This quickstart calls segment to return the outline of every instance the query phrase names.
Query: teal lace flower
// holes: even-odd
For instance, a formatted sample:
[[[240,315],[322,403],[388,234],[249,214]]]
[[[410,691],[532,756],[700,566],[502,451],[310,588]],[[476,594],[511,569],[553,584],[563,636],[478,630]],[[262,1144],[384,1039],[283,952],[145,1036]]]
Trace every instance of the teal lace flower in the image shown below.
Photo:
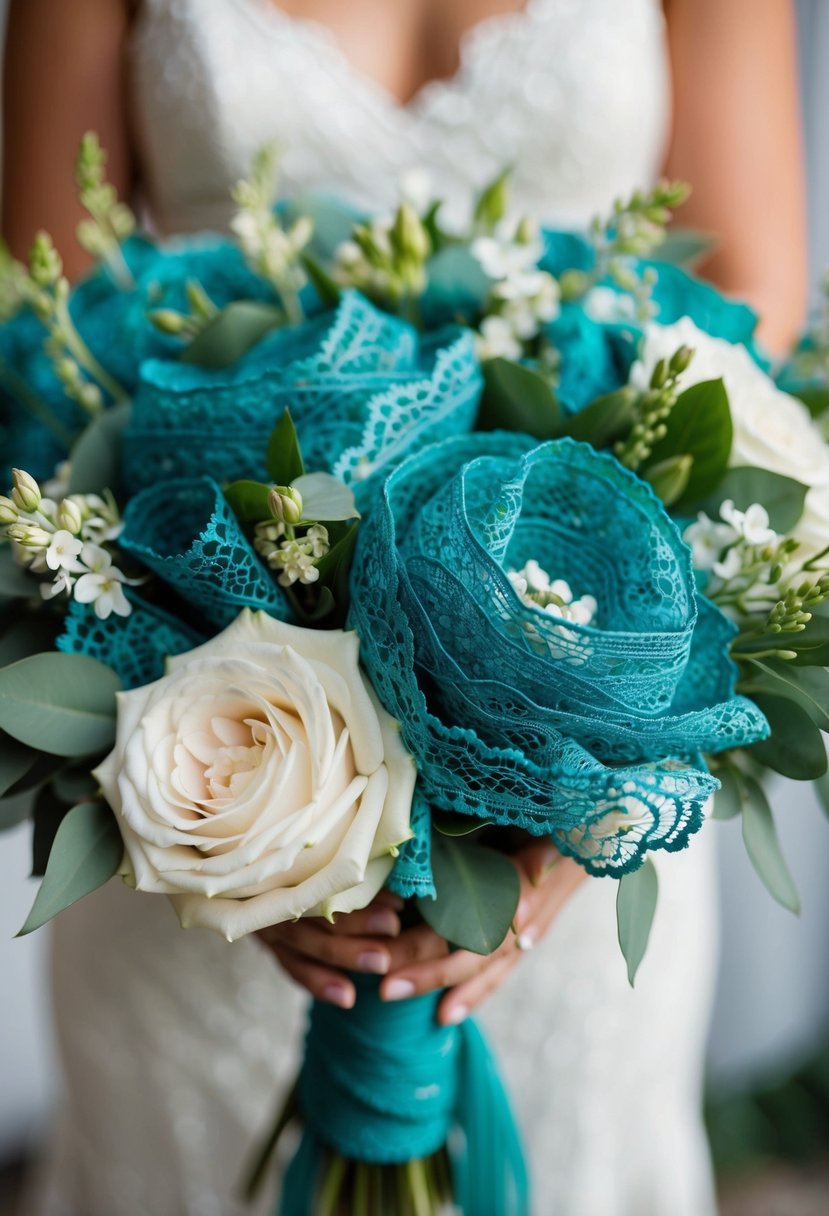
[[[495,433],[450,440],[410,458],[387,479],[361,534],[352,582],[352,623],[361,636],[363,662],[384,705],[400,720],[405,742],[417,760],[421,793],[432,805],[549,835],[594,874],[635,870],[649,849],[680,849],[701,823],[704,804],[717,785],[699,756],[764,738],[768,724],[752,702],[734,694],[735,671],[727,655],[733,628],[716,608],[696,594],[689,553],[678,530],[648,486],[607,456],[567,439],[535,447],[525,437]],[[546,591],[528,590],[540,567],[551,575]]]

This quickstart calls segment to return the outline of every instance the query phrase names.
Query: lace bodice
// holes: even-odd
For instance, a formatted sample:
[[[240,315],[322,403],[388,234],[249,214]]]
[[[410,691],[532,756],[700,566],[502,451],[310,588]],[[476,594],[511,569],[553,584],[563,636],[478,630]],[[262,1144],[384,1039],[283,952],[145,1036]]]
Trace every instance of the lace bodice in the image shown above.
[[[327,26],[286,15],[272,0],[144,0],[132,43],[134,116],[151,210],[162,231],[224,226],[230,213],[229,188],[248,171],[254,151],[274,138],[283,150],[281,188],[286,193],[325,188],[376,209],[393,203],[401,175],[411,168],[427,167],[437,190],[457,213],[471,192],[511,164],[516,204],[544,219],[565,226],[582,226],[612,199],[652,180],[659,170],[668,115],[668,79],[661,5],[655,0],[528,0],[523,11],[490,17],[468,31],[461,44],[459,69],[452,79],[428,82],[406,106],[348,62]]]

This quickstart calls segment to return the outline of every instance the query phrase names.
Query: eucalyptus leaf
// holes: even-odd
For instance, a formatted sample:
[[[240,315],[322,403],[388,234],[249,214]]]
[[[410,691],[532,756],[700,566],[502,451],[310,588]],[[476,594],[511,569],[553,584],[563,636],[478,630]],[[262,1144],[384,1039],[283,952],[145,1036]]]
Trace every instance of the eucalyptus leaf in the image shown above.
[[[652,860],[648,857],[639,869],[623,876],[619,881],[616,904],[618,941],[626,962],[629,984],[633,987],[636,975],[647,948],[658,899],[658,875]]]
[[[721,784],[714,796],[714,803],[712,817],[717,820],[726,820],[736,817],[742,810],[742,800],[739,773],[732,765],[719,767],[716,774]]]
[[[5,796],[15,785],[34,765],[37,755],[33,750],[4,733],[0,733],[0,797]]]
[[[283,314],[276,306],[253,300],[236,300],[227,305],[206,325],[181,354],[181,362],[197,365],[208,370],[220,370],[237,362],[265,336],[282,322]]]
[[[27,571],[13,559],[11,545],[7,544],[0,544],[0,599],[7,600],[39,596],[39,590],[38,579]]]
[[[121,449],[122,437],[131,417],[131,406],[128,401],[106,410],[93,419],[85,428],[71,450],[70,459],[69,493],[74,494],[100,493],[105,489],[117,490],[120,478]]]
[[[597,449],[605,448],[626,435],[636,420],[636,391],[628,385],[613,392],[599,397],[578,412],[562,418],[558,434],[589,443]]]
[[[289,410],[285,409],[269,438],[266,453],[266,467],[275,484],[286,486],[290,485],[305,473],[297,433]]]
[[[514,918],[520,895],[520,882],[517,867],[506,855],[462,839],[448,837],[432,833],[432,867],[437,899],[419,898],[417,904],[423,918],[438,934],[456,946],[483,955],[489,955],[500,946],[509,931]]]
[[[79,899],[101,886],[117,872],[123,856],[123,844],[114,815],[103,802],[81,803],[67,813],[56,834],[43,880],[30,913],[18,936],[28,934]]]
[[[813,723],[822,730],[829,730],[829,673],[822,668],[798,667],[784,661],[751,659],[744,665],[749,677],[742,684],[748,696],[767,694],[790,700],[804,709]]]
[[[750,859],[757,873],[772,896],[784,907],[796,914],[800,913],[800,902],[793,879],[781,851],[770,806],[763,790],[759,783],[749,776],[743,776],[745,792],[742,821],[744,842]]]
[[[683,227],[672,226],[667,231],[662,241],[651,256],[655,261],[668,263],[690,269],[715,248],[718,242],[714,235]]]
[[[57,653],[41,653],[22,659],[0,671],[0,728],[19,741],[57,756],[80,756],[102,751],[112,743],[115,731],[116,693],[122,686],[113,670],[88,656]]]
[[[268,519],[271,515],[269,504],[270,486],[251,480],[244,479],[233,482],[223,489],[224,496],[235,515],[242,523],[260,522]]]
[[[529,434],[541,440],[554,438],[561,433],[562,417],[560,408],[551,388],[539,373],[529,368],[502,358],[486,361],[482,367],[485,385],[477,426],[482,430],[501,429]]]
[[[31,816],[34,802],[34,796],[32,792],[25,793],[0,799],[0,832],[12,829]]]
[[[713,492],[697,504],[697,509],[705,511],[711,519],[718,519],[721,504],[730,498],[738,510],[744,511],[753,504],[760,504],[768,511],[770,526],[781,535],[789,534],[801,517],[808,487],[793,479],[761,469],[748,466],[738,466],[728,470]]]
[[[32,845],[32,861],[31,876],[36,877],[44,877],[53,844],[60,825],[68,813],[69,807],[57,797],[52,786],[48,785],[37,790],[32,815],[33,822]]]
[[[693,465],[686,490],[678,505],[693,504],[711,494],[725,475],[732,446],[733,430],[728,398],[722,380],[712,380],[693,385],[680,395],[665,423],[667,430],[665,437],[655,445],[646,467],[650,468],[674,456],[688,455],[693,457]]]
[[[338,478],[325,472],[317,472],[305,474],[296,478],[291,484],[301,495],[303,502],[303,519],[322,522],[343,521],[360,517],[360,513],[357,509],[353,492],[347,485]]]
[[[98,792],[98,783],[91,773],[89,767],[75,767],[67,766],[54,775],[52,782],[52,788],[57,798],[69,805],[73,805],[78,802],[92,800]]]
[[[65,758],[51,753],[30,749],[33,759],[33,763],[26,771],[7,791],[7,796],[13,796],[30,791],[37,791],[47,782],[67,763]]]
[[[827,755],[822,733],[802,707],[790,699],[759,693],[753,699],[768,720],[771,730],[770,737],[755,744],[748,749],[750,755],[760,763],[787,777],[797,780],[815,780],[827,771]]]
[[[302,265],[311,283],[314,287],[324,309],[331,309],[336,307],[340,300],[341,290],[339,286],[316,257],[306,252],[301,257]]]

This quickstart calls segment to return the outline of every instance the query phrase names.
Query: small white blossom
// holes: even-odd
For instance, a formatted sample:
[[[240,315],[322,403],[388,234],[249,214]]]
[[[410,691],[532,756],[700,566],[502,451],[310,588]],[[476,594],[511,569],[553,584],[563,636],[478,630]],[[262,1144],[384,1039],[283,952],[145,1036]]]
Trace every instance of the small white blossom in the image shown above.
[[[88,571],[80,576],[74,586],[74,597],[78,603],[93,603],[96,615],[103,621],[113,613],[125,617],[131,613],[131,606],[124,593],[123,584],[126,580],[122,572],[112,565],[112,556],[101,547],[93,544],[84,544],[81,557]]]
[[[51,570],[56,571],[63,570],[74,573],[82,572],[85,567],[78,559],[84,546],[84,542],[68,530],[62,529],[54,533],[45,554],[46,565]]]
[[[523,352],[522,346],[514,331],[513,326],[507,318],[496,314],[492,314],[484,318],[475,337],[476,354],[481,361],[497,358],[519,360]]]

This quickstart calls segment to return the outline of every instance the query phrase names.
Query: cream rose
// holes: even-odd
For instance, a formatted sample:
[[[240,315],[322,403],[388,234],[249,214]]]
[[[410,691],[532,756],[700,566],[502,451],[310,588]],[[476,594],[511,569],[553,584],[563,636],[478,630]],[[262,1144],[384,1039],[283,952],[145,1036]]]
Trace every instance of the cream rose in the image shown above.
[[[647,325],[640,360],[631,369],[631,382],[638,388],[644,388],[658,359],[671,356],[681,344],[694,348],[694,357],[679,383],[684,388],[702,381],[722,377],[729,397],[734,431],[733,445],[730,462],[732,466],[754,466],[792,478],[810,487],[801,524],[793,530],[810,554],[829,544],[829,449],[805,406],[795,398],[779,390],[772,380],[755,364],[745,348],[705,334],[687,317],[670,326]]]
[[[358,666],[359,644],[355,632],[307,630],[280,623],[262,613],[243,612],[229,628],[203,646],[168,661],[168,674],[153,684],[119,694],[116,744],[95,774],[118,819],[125,845],[124,879],[139,889],[170,895],[184,927],[207,926],[233,940],[258,929],[305,915],[329,915],[365,906],[381,888],[390,871],[396,846],[410,837],[410,812],[416,772],[395,722],[380,705]]]

